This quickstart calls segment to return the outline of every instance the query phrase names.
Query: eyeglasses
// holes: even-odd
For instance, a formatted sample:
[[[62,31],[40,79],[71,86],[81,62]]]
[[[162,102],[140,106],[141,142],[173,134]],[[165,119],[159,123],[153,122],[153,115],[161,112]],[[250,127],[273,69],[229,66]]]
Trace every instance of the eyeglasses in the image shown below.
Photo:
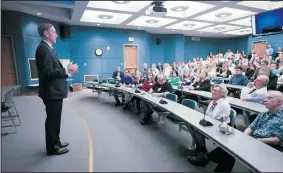
[[[275,98],[270,96],[269,97],[265,97],[265,99],[271,100]]]

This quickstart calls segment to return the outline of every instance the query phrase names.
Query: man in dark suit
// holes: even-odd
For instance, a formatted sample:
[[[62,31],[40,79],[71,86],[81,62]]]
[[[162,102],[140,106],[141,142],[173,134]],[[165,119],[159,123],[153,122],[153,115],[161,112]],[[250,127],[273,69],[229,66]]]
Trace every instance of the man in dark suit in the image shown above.
[[[120,67],[118,67],[117,66],[116,71],[113,72],[112,78],[119,79],[123,78],[124,77],[124,73],[120,71]]]
[[[37,48],[35,56],[36,60],[37,67],[39,79],[39,96],[43,101],[46,107],[47,119],[46,117],[45,128],[46,145],[47,155],[58,155],[67,153],[70,149],[66,148],[70,143],[60,141],[60,133],[61,115],[63,103],[63,99],[67,97],[67,83],[66,79],[68,76],[65,69],[57,58],[54,50],[52,46],[56,42],[57,34],[55,29],[52,24],[43,23],[39,25],[38,30],[39,35],[41,36],[42,40]],[[77,72],[78,66],[71,63],[68,66],[68,73],[72,74]]]

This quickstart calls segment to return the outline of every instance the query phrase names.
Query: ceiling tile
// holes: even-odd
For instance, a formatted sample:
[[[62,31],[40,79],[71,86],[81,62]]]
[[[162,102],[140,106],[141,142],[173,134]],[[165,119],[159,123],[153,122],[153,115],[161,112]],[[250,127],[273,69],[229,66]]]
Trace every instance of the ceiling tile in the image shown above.
[[[248,17],[243,19],[232,21],[233,22],[229,22],[229,24],[241,25],[246,26],[251,26],[251,17]]]
[[[269,1],[242,1],[236,4],[239,5],[255,8],[266,10],[271,10],[279,8],[283,8],[283,1],[277,1],[273,2]]]
[[[236,35],[247,35],[252,34],[252,28],[241,28],[243,29],[236,30],[225,32],[224,31],[225,34]]]
[[[184,30],[193,30],[205,27],[212,25],[214,24],[212,23],[201,22],[193,21],[184,21],[179,23],[166,27],[168,29]]]
[[[216,5],[212,5],[199,2],[189,1],[165,1],[163,5],[167,8],[167,12],[166,16],[177,17],[181,18],[185,18],[201,12],[209,9],[215,6]]]
[[[194,18],[194,19],[206,21],[219,22],[224,22],[240,18],[247,16],[250,16],[256,14],[256,12],[247,11],[233,8],[224,7],[224,8],[219,9],[215,11],[208,13],[205,14]]]
[[[136,26],[149,27],[154,27],[154,28],[163,26],[176,21],[176,19],[172,19],[156,17],[145,16],[141,16],[127,24],[128,25]]]
[[[144,7],[148,5],[153,1],[89,1],[87,7],[94,8],[106,9],[111,10],[123,11],[132,12],[137,12],[144,8]]]
[[[85,10],[80,21],[83,22],[103,23],[108,24],[119,24],[126,20],[127,19],[133,15],[127,14],[118,13],[110,12],[99,11],[89,10]]]
[[[242,28],[238,26],[226,25],[222,24],[224,25],[209,26],[211,27],[203,28],[196,31],[208,32],[219,33],[228,31],[233,30],[239,29]]]

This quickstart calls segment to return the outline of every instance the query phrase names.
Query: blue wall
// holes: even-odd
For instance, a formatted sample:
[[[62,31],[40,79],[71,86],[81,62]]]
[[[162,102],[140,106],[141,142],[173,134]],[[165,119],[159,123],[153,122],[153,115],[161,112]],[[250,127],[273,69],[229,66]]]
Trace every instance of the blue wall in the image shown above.
[[[281,34],[270,35],[266,35],[259,38],[253,36],[249,36],[248,39],[248,46],[247,46],[249,51],[251,51],[252,47],[252,43],[255,41],[267,41],[267,44],[271,44],[271,45],[274,50],[274,55],[277,51],[278,47],[279,47],[283,48],[283,33],[279,33]]]
[[[192,41],[191,37],[175,34],[170,35],[156,34],[151,34],[144,31],[120,29],[96,27],[76,26],[71,26],[71,35],[70,39],[63,39],[59,36],[56,43],[54,47],[59,58],[64,59],[71,59],[74,63],[78,63],[79,67],[79,72],[73,75],[74,82],[83,82],[83,74],[103,74],[103,78],[110,77],[116,66],[121,66],[123,69],[123,44],[134,44],[138,46],[138,60],[140,70],[145,62],[151,66],[152,63],[162,63],[167,62],[171,64],[175,61],[186,61],[191,60],[195,57],[206,57],[210,51],[215,52],[219,49],[224,53],[230,48],[233,52],[237,49],[244,50],[250,50],[251,41],[255,39],[252,37],[244,37],[219,39],[215,38],[200,38],[200,41]],[[59,35],[59,23],[44,19],[39,17],[17,12],[6,11],[2,11],[2,33],[8,35],[13,35],[17,67],[20,85],[25,86],[25,85],[37,83],[37,81],[31,81],[29,76],[28,58],[34,58],[36,49],[41,40],[37,32],[38,25],[43,22],[53,23]],[[282,34],[278,35],[268,36],[261,38],[266,40],[277,47],[282,44]],[[102,56],[95,56],[95,48],[100,48],[104,51]],[[134,37],[134,42],[129,42],[128,37]],[[157,38],[161,39],[161,44],[157,45],[156,40]],[[110,50],[105,49],[109,46]]]

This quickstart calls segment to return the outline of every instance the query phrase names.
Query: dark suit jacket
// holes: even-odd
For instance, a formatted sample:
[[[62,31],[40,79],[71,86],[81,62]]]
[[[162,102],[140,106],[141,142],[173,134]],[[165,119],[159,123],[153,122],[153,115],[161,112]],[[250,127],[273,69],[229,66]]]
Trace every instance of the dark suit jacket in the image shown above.
[[[114,71],[112,77],[112,78],[116,78],[118,74],[118,72],[116,71]],[[120,78],[123,78],[124,77],[124,73],[120,71]]]
[[[41,42],[37,48],[35,56],[36,60],[37,67],[39,79],[39,96],[43,99],[63,99],[67,97],[67,83],[66,79],[68,76],[65,69],[57,58],[55,53],[51,48],[45,41],[41,41]]]
[[[269,78],[269,82],[267,86],[267,90],[277,90],[277,86],[278,76],[277,76],[272,73],[270,73]]]
[[[204,80],[205,81],[198,83],[200,82],[195,82],[192,86],[196,89],[194,90],[198,90],[210,92],[211,90],[211,84],[209,79],[208,79]]]
[[[248,68],[245,73],[245,76],[247,76],[249,80],[250,80],[253,75],[255,70],[253,70],[249,68]]]

